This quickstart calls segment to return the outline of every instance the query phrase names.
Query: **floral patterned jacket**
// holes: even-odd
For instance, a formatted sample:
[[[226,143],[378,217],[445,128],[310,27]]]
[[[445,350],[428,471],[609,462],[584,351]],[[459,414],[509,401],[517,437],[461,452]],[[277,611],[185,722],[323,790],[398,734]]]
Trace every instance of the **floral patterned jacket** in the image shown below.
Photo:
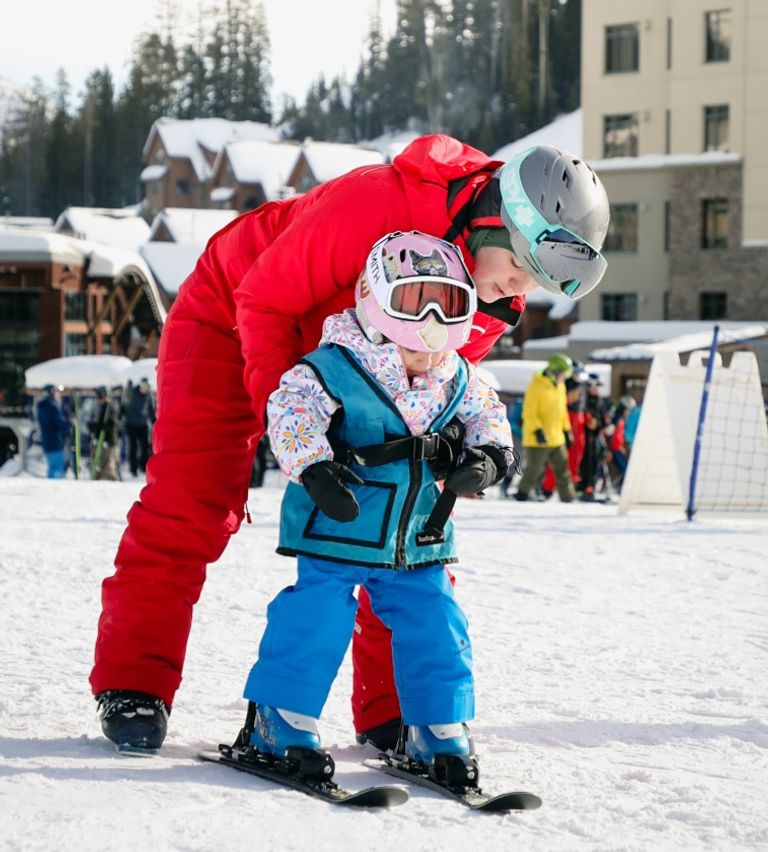
[[[392,400],[413,435],[423,435],[445,404],[459,364],[459,356],[454,352],[449,353],[440,365],[409,380],[396,344],[377,345],[368,340],[359,325],[353,308],[325,319],[321,344],[334,343],[350,350]],[[326,393],[310,366],[298,364],[282,376],[279,387],[270,395],[267,407],[269,436],[273,453],[282,471],[294,482],[299,482],[303,470],[315,462],[333,459],[333,452],[326,436],[332,416],[340,405]],[[465,427],[465,446],[474,447],[489,444],[504,449],[509,463],[513,461],[513,442],[505,407],[493,389],[479,379],[475,368],[469,364],[469,384],[457,414]]]

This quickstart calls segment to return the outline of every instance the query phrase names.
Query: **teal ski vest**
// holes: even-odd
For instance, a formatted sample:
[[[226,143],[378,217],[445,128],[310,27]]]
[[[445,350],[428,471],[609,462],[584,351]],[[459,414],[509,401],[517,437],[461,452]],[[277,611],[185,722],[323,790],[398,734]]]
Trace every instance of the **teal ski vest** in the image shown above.
[[[397,569],[410,569],[457,562],[452,521],[446,523],[443,542],[418,543],[417,539],[441,493],[426,460],[415,458],[406,458],[371,467],[345,460],[353,471],[364,480],[363,485],[349,485],[360,506],[359,516],[352,522],[343,523],[330,519],[316,506],[303,486],[292,482],[288,484],[282,503],[278,553],[285,555],[307,555],[359,565]],[[408,427],[391,399],[348,348],[331,344],[323,346],[301,360],[312,368],[326,392],[343,407],[333,418],[327,435],[331,446],[365,447],[411,436]],[[453,394],[443,410],[430,425],[429,432],[436,432],[451,420],[466,392],[468,378],[466,362],[462,359],[453,384]]]

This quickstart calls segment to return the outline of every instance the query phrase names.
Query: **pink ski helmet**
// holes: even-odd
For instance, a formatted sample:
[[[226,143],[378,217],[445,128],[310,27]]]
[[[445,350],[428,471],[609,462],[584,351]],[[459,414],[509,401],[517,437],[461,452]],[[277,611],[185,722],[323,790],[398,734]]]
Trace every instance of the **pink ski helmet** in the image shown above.
[[[460,348],[468,339],[477,303],[475,286],[458,247],[453,244],[417,231],[389,233],[376,243],[368,256],[365,269],[356,286],[356,309],[359,321],[367,337],[374,342],[381,343],[385,338],[408,349],[425,352],[441,352]]]

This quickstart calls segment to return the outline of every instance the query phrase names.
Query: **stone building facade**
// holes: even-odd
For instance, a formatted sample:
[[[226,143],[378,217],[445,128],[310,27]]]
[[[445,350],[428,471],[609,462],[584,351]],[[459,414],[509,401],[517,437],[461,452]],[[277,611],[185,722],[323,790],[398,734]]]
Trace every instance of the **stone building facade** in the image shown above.
[[[722,304],[723,317],[732,320],[749,320],[768,317],[768,243],[751,245],[743,240],[743,168],[741,163],[702,167],[684,167],[672,169],[669,178],[669,270],[668,319],[684,319],[700,316],[708,301],[712,305]],[[702,248],[702,209],[707,202],[719,198],[727,203],[727,233],[724,247]]]

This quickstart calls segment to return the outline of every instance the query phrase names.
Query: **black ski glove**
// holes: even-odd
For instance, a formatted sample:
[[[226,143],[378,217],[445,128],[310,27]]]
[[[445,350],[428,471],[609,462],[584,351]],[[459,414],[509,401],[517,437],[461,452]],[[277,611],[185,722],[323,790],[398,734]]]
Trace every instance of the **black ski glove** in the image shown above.
[[[496,447],[488,445],[484,445],[480,447],[466,449],[464,457],[459,466],[445,479],[445,489],[458,494],[478,493],[501,480],[506,475],[508,468],[507,460],[502,450]]]
[[[346,483],[362,485],[364,481],[349,468],[337,462],[325,460],[308,466],[301,475],[302,483],[312,499],[322,512],[334,521],[347,522],[355,520],[359,514],[359,505],[354,495]]]
[[[455,466],[462,452],[465,430],[463,423],[458,418],[454,418],[438,432],[440,440],[438,444],[437,455],[428,460],[429,466],[436,480],[443,480]]]
[[[564,435],[566,448],[569,449],[573,446],[574,441],[573,440],[573,435],[570,431],[564,432]]]
[[[539,429],[535,430],[535,436],[537,443],[542,445],[547,443],[547,438],[545,433],[543,429],[539,428]]]

